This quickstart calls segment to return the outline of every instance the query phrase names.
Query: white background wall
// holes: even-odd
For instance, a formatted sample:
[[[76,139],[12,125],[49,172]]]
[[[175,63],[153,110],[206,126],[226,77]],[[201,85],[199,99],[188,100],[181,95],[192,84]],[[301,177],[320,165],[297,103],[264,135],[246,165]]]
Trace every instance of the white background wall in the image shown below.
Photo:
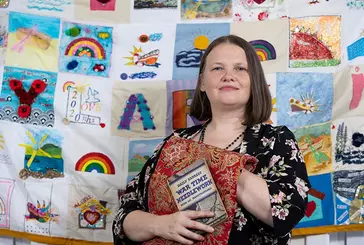
[[[310,236],[305,237],[301,238],[293,238],[291,245],[364,245],[364,232],[351,232],[349,233],[336,233],[320,235]],[[16,239],[4,237],[0,237],[0,245],[45,245],[38,243],[32,242],[20,239]]]
[[[364,245],[364,232],[349,232],[347,233],[336,233],[320,235],[310,236],[299,238],[294,238],[291,245]]]

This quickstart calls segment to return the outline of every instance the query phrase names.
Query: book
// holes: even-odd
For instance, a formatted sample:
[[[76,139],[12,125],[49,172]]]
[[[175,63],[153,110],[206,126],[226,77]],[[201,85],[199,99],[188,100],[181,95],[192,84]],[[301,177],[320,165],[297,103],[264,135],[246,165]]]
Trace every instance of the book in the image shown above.
[[[173,175],[168,180],[168,185],[179,211],[191,210],[198,211],[210,211],[214,212],[215,216],[211,217],[196,219],[196,221],[209,225],[214,227],[223,222],[228,218],[228,214],[215,183],[208,165],[204,159],[200,159]],[[203,231],[194,230],[195,233],[203,234]]]

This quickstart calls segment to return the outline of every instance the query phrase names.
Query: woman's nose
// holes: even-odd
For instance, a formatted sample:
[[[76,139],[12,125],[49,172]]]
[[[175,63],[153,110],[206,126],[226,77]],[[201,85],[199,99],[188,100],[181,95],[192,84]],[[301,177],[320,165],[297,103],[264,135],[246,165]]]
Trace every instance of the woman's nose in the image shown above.
[[[230,74],[229,73],[225,74],[225,76],[223,77],[223,81],[226,82],[233,82],[234,81],[234,77]]]

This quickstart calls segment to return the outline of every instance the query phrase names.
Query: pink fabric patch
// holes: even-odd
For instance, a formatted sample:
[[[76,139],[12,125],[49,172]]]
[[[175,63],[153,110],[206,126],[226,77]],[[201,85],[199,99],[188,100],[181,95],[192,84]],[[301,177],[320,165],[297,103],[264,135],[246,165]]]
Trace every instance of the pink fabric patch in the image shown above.
[[[350,110],[352,110],[358,107],[361,99],[362,98],[362,94],[364,87],[364,74],[352,74],[353,88],[353,96],[350,105]]]
[[[90,0],[90,10],[95,11],[115,11],[116,0]]]

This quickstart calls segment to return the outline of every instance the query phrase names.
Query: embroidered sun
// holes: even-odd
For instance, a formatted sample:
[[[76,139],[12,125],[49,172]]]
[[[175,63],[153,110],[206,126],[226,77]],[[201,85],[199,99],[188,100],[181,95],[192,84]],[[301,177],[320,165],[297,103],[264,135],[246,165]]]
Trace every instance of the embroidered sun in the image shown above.
[[[199,35],[195,37],[193,44],[195,48],[201,50],[205,50],[208,46],[210,42],[209,38],[205,35]]]
[[[311,92],[306,94],[307,95],[302,95],[300,99],[292,98],[290,98],[289,102],[291,107],[291,111],[294,112],[303,112],[306,114],[307,114],[320,111],[319,109],[321,105],[317,102],[319,102],[319,100],[316,100],[314,94],[312,90]]]
[[[134,46],[134,47],[133,51],[129,51],[129,53],[133,56],[124,57],[125,59],[130,60],[129,62],[124,65],[135,65],[135,58],[140,56],[142,53],[143,52],[141,47],[139,48],[138,48]]]
[[[84,93],[85,93],[87,87],[91,85],[92,84],[79,83],[81,84],[76,85],[75,87],[76,91],[83,94]]]

